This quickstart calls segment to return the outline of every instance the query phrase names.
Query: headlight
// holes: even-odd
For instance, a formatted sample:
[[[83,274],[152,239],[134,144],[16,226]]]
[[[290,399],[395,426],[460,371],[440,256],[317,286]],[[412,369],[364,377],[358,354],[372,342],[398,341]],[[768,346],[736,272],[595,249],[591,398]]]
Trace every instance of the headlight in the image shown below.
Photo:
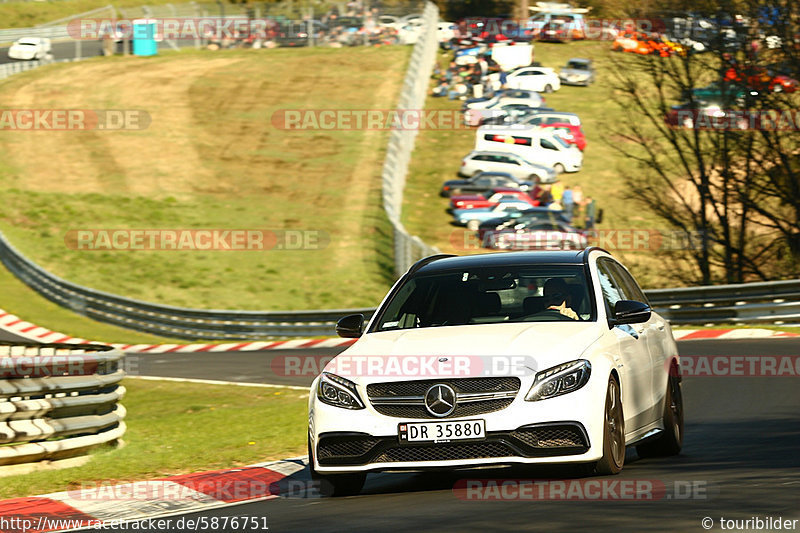
[[[346,379],[330,373],[323,372],[320,378],[317,390],[317,398],[324,403],[338,407],[349,409],[363,409],[364,405],[359,396],[354,383]]]
[[[535,401],[550,398],[575,391],[586,384],[591,374],[591,363],[586,360],[575,360],[537,373],[533,385],[524,400],[529,401]]]

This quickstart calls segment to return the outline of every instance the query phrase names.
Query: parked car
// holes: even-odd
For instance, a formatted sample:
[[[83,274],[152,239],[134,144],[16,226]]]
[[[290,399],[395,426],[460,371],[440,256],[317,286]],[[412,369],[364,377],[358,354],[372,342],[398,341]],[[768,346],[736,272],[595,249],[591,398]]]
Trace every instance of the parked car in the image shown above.
[[[535,110],[541,108],[532,107],[528,104],[510,103],[510,99],[500,99],[497,103],[487,107],[479,109],[467,109],[464,113],[464,122],[466,125],[476,127],[481,125],[490,124],[500,121],[505,122],[512,122],[520,117],[526,116]]]
[[[503,151],[516,154],[531,162],[552,168],[556,173],[579,171],[582,166],[583,158],[582,152],[549,129],[536,126],[521,127],[513,126],[503,129],[493,126],[481,126],[476,133],[475,151]]]
[[[468,230],[476,231],[479,229],[480,223],[489,220],[502,216],[510,212],[521,212],[531,207],[530,201],[524,201],[517,199],[511,199],[502,201],[490,207],[467,209],[455,209],[452,211],[453,223],[460,226],[466,226]]]
[[[330,362],[311,384],[308,407],[308,451],[310,475],[331,496],[358,494],[369,473],[390,470],[437,470],[517,464],[578,464],[585,474],[614,475],[623,470],[627,447],[636,446],[639,457],[674,456],[682,449],[684,426],[679,355],[669,322],[651,309],[646,296],[628,270],[610,254],[596,247],[579,251],[511,252],[458,257],[438,255],[418,261],[399,280],[367,323],[362,314],[345,316],[336,325],[339,336],[359,339]],[[420,363],[433,355],[433,372],[397,372],[404,362]],[[507,363],[480,374],[487,360]],[[455,363],[464,363],[467,376],[454,374]],[[352,357],[367,361],[356,366]],[[508,354],[519,356],[512,364]]]
[[[507,77],[507,86],[516,89],[522,89],[539,92],[550,93],[560,89],[561,83],[559,78],[552,68],[542,67],[523,67],[510,72]]]
[[[545,103],[545,99],[538,93],[534,91],[514,89],[516,90],[507,89],[496,92],[492,97],[484,98],[475,98],[466,101],[462,107],[462,111],[469,109],[484,109],[492,106],[512,104],[526,105],[532,107],[542,107]]]
[[[547,221],[554,224],[571,224],[570,218],[561,210],[555,210],[548,207],[540,206],[536,206],[517,213],[509,213],[501,217],[494,219],[487,220],[481,223],[478,229],[478,236],[482,243],[489,238],[486,236],[491,232],[510,229],[513,230],[531,221]]]
[[[47,55],[51,53],[52,47],[50,38],[29,37],[25,37],[17,40],[8,48],[8,57],[12,59],[25,60],[33,60],[44,59]]]
[[[503,201],[519,201],[527,203],[529,208],[534,202],[526,191],[510,188],[496,188],[481,195],[459,195],[450,197],[450,209],[471,209],[493,207]]]
[[[462,176],[472,176],[479,172],[506,172],[519,180],[532,181],[536,178],[542,184],[555,182],[557,178],[556,172],[551,168],[543,165],[532,163],[517,154],[499,151],[472,151],[464,157],[458,173]]]
[[[692,128],[704,124],[720,123],[726,118],[726,113],[722,104],[717,102],[698,101],[684,103],[679,105],[672,106],[665,118],[665,123],[675,127]]]
[[[563,222],[558,221],[540,220],[535,219],[516,224],[512,227],[487,232],[481,240],[482,245],[488,248],[506,250],[545,250],[582,249],[588,246],[588,239],[583,232]]]
[[[578,147],[581,151],[585,150],[587,143],[585,136],[582,131],[580,126],[576,126],[568,123],[550,123],[542,125],[543,128],[552,128],[559,136],[570,144],[573,144]]]
[[[730,102],[730,104],[743,105],[747,102],[750,97],[758,96],[758,91],[751,91],[735,82],[729,82],[715,81],[706,86],[684,91],[682,95],[684,100],[689,100],[691,95],[693,100],[703,101]]]
[[[574,126],[581,126],[581,121],[578,115],[574,113],[556,111],[552,110],[541,110],[522,119],[519,123],[522,126],[542,126],[550,124],[563,123],[567,123]]]
[[[533,107],[523,104],[505,104],[502,108],[495,111],[494,109],[484,110],[469,110],[471,113],[480,114],[480,121],[479,125],[501,125],[514,124],[538,112],[546,110],[552,110],[552,108],[546,107]],[[470,118],[474,118],[471,114]]]
[[[525,191],[533,189],[533,183],[529,181],[519,180],[515,178],[509,173],[497,172],[482,172],[466,179],[454,180],[449,180],[444,183],[440,193],[441,196],[448,197],[465,193],[476,193],[481,194],[498,187],[504,187],[515,188]]]
[[[481,125],[494,126],[509,126],[523,123],[531,117],[543,112],[555,111],[553,108],[547,107],[532,108],[527,106],[518,106],[504,113],[498,113],[497,115],[482,119]]]
[[[588,86],[595,81],[595,70],[591,59],[579,58],[572,58],[567,63],[560,71],[559,76],[562,85],[577,85]]]

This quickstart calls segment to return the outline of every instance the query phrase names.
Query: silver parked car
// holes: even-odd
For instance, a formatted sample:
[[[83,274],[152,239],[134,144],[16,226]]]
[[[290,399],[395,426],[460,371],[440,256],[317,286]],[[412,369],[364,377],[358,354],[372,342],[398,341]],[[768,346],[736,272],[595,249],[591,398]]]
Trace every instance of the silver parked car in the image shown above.
[[[579,85],[588,86],[595,81],[595,70],[591,60],[583,58],[572,58],[567,63],[565,67],[561,68],[559,76],[562,84],[569,85]]]
[[[531,180],[538,177],[540,183],[554,183],[557,179],[557,173],[549,167],[533,163],[514,153],[494,151],[472,151],[464,157],[458,173],[463,176],[469,177],[481,172],[506,172],[520,180]]]

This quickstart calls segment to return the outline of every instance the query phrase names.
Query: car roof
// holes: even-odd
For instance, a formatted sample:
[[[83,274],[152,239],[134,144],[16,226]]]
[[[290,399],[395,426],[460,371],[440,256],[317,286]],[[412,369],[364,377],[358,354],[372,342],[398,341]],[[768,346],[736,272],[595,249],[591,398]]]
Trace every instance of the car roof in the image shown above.
[[[507,157],[513,157],[517,158],[522,159],[519,155],[509,152],[497,151],[473,150],[467,156],[484,155],[491,155]]]
[[[575,57],[577,58],[571,58],[568,60],[568,64],[570,62],[576,62],[591,63],[592,61],[591,59],[585,58],[579,58]]]
[[[492,253],[461,256],[444,257],[432,261],[420,267],[415,273],[426,274],[475,268],[496,267],[512,267],[534,265],[582,265],[592,248],[582,250],[532,251]]]
[[[512,178],[512,176],[510,173],[497,171],[491,171],[487,172],[481,172],[478,174],[482,177],[487,176],[496,176]]]

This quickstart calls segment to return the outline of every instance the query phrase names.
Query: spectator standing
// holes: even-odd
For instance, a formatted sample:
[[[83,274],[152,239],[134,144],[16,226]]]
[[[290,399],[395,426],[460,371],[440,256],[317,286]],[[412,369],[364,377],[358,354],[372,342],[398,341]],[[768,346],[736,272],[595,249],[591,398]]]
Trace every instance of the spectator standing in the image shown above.
[[[554,201],[561,202],[564,189],[564,185],[562,181],[558,181],[551,186],[551,193]]]
[[[597,209],[596,202],[592,197],[587,195],[585,202],[585,229],[594,229],[595,221],[597,213]]]
[[[564,187],[561,201],[564,213],[567,218],[571,220],[573,216],[574,200],[574,196],[573,191],[569,185]]]
[[[539,199],[540,205],[546,207],[553,202],[553,196],[551,192],[551,186],[549,185],[542,186],[542,191],[540,195],[539,194]]]

